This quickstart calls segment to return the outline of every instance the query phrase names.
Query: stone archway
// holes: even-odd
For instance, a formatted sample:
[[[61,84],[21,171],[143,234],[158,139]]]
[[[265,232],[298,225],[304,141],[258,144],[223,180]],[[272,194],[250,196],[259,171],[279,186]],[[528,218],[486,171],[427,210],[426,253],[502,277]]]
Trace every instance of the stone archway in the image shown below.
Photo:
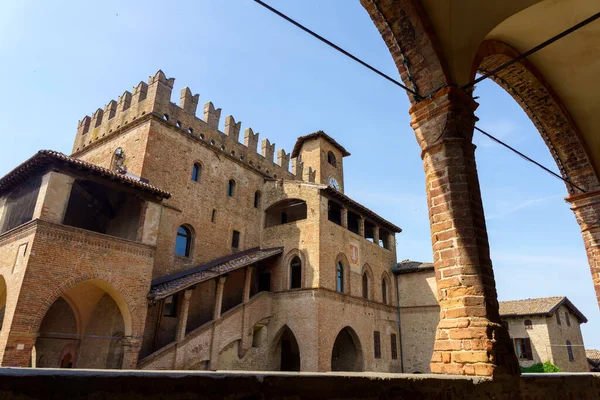
[[[340,331],[335,340],[332,351],[331,362],[331,371],[350,371],[359,372],[364,370],[363,361],[362,347],[356,331],[349,327],[345,327]]]
[[[295,336],[290,328],[286,325],[284,325],[275,336],[274,344],[270,353],[270,357],[269,363],[272,370],[283,371],[300,371],[300,353],[298,343]]]
[[[123,360],[123,332],[131,331],[131,327],[121,310],[124,305],[118,295],[116,299],[106,289],[108,283],[95,280],[90,280],[74,286],[62,294],[47,310],[41,322],[35,346],[38,367],[110,368],[121,368]]]

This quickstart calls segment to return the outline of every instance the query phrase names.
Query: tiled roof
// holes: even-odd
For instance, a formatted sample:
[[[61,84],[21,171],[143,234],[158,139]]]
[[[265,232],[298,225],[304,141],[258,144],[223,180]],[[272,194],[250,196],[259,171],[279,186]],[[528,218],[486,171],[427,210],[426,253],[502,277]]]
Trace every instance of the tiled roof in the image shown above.
[[[202,282],[219,276],[232,271],[281,254],[283,253],[283,248],[262,249],[258,248],[251,249],[236,253],[190,269],[153,280],[151,285],[151,289],[147,296],[150,301],[156,301],[167,297],[175,293],[188,288]]]
[[[585,350],[586,354],[586,358],[587,358],[596,362],[600,364],[600,350],[592,349],[587,349]]]
[[[338,200],[358,212],[368,217],[379,224],[393,232],[400,232],[403,230],[394,224],[386,220],[374,212],[362,205],[352,199],[341,192],[329,186],[325,188],[319,190]]]
[[[434,270],[434,265],[433,263],[414,261],[409,260],[405,260],[396,264],[392,269],[393,273],[398,275],[399,274],[403,274],[415,272],[431,271]]]
[[[49,150],[40,150],[33,156],[18,166],[0,179],[0,194],[9,190],[16,185],[27,179],[36,172],[52,164],[59,166],[66,166],[73,169],[82,170],[94,175],[98,175],[133,187],[145,191],[150,192],[162,198],[168,198],[172,195],[168,192],[135,178],[121,174],[82,160],[68,156],[60,152]]]
[[[292,151],[291,157],[293,158],[298,156],[303,143],[306,141],[318,138],[323,138],[329,142],[341,152],[343,157],[350,156],[350,154],[347,150],[331,137],[321,130],[304,136],[299,137],[296,142]]]
[[[587,318],[564,296],[556,296],[554,297],[550,297],[499,302],[499,310],[502,317],[522,316],[533,315],[539,315],[552,316],[557,309],[563,304],[584,323],[587,322]]]

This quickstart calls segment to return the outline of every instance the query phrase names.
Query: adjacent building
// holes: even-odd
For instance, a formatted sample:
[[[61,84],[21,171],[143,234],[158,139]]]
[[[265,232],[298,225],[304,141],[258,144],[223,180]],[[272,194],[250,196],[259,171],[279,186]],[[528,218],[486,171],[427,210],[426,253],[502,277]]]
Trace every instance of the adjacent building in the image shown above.
[[[521,366],[528,367],[534,364],[548,361],[557,366],[563,372],[583,372],[589,370],[580,325],[587,322],[586,317],[565,297],[547,297],[540,298],[500,302],[500,314],[503,322],[507,328],[512,339],[517,357]]]

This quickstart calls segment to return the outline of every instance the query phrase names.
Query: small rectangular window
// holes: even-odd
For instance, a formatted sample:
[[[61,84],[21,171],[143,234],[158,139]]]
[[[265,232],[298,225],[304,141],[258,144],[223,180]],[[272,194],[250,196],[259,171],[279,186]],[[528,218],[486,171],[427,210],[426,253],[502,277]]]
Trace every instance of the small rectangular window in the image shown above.
[[[567,325],[567,326],[571,326],[570,320],[569,313],[568,311],[565,311],[565,317]]]
[[[518,338],[514,340],[514,346],[516,355],[518,359],[523,360],[533,360],[531,345],[529,338]]]
[[[232,248],[237,249],[239,248],[240,236],[240,232],[234,230],[232,234]]]
[[[560,315],[558,311],[556,313],[556,317],[557,323],[558,325],[562,325]]]
[[[391,334],[390,338],[391,340],[391,358],[395,360],[396,359],[398,358],[397,343],[397,341],[396,334]]]
[[[381,358],[381,354],[380,337],[380,332],[378,331],[374,331],[374,358],[379,359]]]
[[[165,297],[164,303],[163,316],[172,317],[177,317],[177,295],[173,295],[166,298]]]
[[[213,209],[211,217],[211,221],[212,223],[216,223],[216,217],[217,211]]]

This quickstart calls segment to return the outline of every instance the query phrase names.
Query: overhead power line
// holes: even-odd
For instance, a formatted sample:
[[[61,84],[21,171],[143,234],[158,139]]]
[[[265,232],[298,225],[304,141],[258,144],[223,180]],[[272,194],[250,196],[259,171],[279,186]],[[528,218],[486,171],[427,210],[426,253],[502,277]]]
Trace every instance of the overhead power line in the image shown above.
[[[569,180],[557,174],[546,167],[527,156],[504,142],[476,126],[474,129],[478,131],[495,142],[514,152],[527,161],[532,163],[557,178],[561,180],[584,193],[586,191],[576,185]]]
[[[464,89],[471,87],[502,70],[522,60],[564,37],[576,31],[599,18],[600,18],[600,11],[585,20],[558,34],[520,55],[512,59],[492,70],[482,75],[478,78],[462,87]]]
[[[314,37],[348,57],[362,65],[370,70],[417,97],[422,98],[419,94],[388,75],[382,72],[340,47],[296,21],[260,0],[253,0],[258,4],[264,7],[270,11],[294,25]]]
[[[345,50],[281,12],[260,0],[253,0],[258,4],[297,27],[348,57],[401,88],[414,96],[418,99],[423,99],[424,97],[401,83]],[[588,24],[600,18],[600,12],[562,32],[515,58],[486,73],[475,80],[459,88],[465,89],[471,87],[505,68],[529,56]],[[532,163],[553,176],[561,180],[584,193],[584,190],[567,179],[557,174],[499,139],[477,127],[475,129],[487,137],[518,155],[527,161]],[[433,91],[428,97],[435,93]]]

